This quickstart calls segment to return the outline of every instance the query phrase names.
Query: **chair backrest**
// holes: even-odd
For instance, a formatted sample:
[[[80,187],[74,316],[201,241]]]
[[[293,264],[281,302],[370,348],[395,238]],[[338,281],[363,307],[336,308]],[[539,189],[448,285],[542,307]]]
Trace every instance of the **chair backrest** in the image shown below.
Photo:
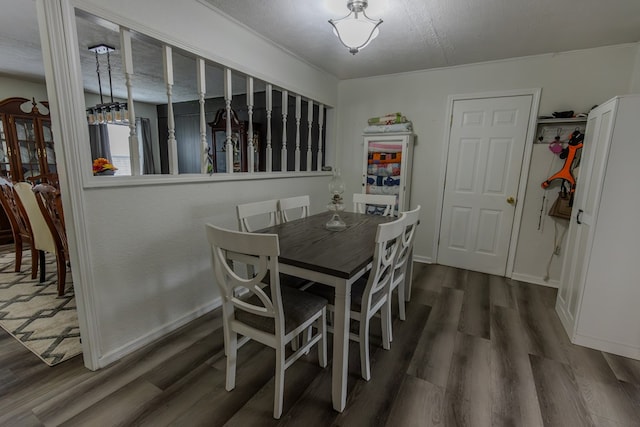
[[[39,208],[47,224],[52,235],[58,251],[62,251],[68,255],[68,244],[66,234],[65,224],[61,198],[60,193],[55,187],[49,184],[42,183],[37,185],[33,188]]]
[[[282,222],[287,222],[295,219],[304,218],[309,216],[310,199],[308,195],[301,196],[293,197],[281,199],[278,202]],[[298,210],[299,215],[296,216],[292,215],[292,210]]]
[[[56,245],[51,231],[39,207],[33,188],[30,183],[22,182],[14,183],[14,190],[23,207],[31,227],[34,240],[34,245],[37,250],[41,250],[52,253],[56,253]]]
[[[412,252],[417,226],[419,221],[420,205],[418,205],[415,209],[401,213],[405,221],[403,232],[401,236],[396,259],[394,273],[394,281],[403,279],[406,273],[408,264],[411,260],[409,258]]]
[[[239,226],[239,230],[245,232],[251,232],[257,229],[271,226],[279,224],[278,200],[277,199],[263,201],[237,205],[237,214]],[[263,221],[262,226],[251,226],[248,219],[259,216],[263,216]]]
[[[382,195],[372,194],[354,193],[353,198],[353,206],[354,212],[361,213],[369,213],[380,214],[384,216],[393,216],[396,202],[396,195]],[[372,205],[368,208],[366,205]]]
[[[379,292],[388,292],[391,286],[396,258],[397,253],[400,243],[401,236],[404,230],[405,217],[402,217],[394,221],[378,225],[376,234],[375,243],[374,259],[372,263],[372,268],[369,274],[368,281],[363,294],[362,303],[362,307],[371,307],[372,296]]]
[[[0,177],[0,203],[4,209],[10,222],[14,238],[14,239],[23,238],[31,242],[32,236],[31,228],[24,208],[16,196],[13,185],[11,182],[4,177]]]
[[[216,280],[222,294],[224,314],[226,319],[235,319],[234,313],[237,309],[268,318],[274,318],[276,335],[284,331],[284,321],[278,269],[279,241],[277,234],[267,234],[233,231],[206,224],[207,236],[212,252],[212,262]],[[240,260],[244,263],[252,265],[254,270],[254,275],[246,279],[238,275],[233,268],[233,260]],[[258,300],[245,297],[246,290],[256,296]],[[270,292],[264,291],[265,286],[270,286]],[[240,299],[237,295],[244,295]]]

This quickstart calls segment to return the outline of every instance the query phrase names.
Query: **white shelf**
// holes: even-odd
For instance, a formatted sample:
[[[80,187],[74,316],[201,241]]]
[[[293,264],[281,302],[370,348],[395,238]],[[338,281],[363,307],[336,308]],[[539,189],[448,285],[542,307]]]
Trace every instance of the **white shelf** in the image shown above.
[[[587,121],[587,117],[580,117],[578,118],[564,118],[542,119],[538,119],[537,123],[540,124],[544,124],[565,123],[586,123]]]

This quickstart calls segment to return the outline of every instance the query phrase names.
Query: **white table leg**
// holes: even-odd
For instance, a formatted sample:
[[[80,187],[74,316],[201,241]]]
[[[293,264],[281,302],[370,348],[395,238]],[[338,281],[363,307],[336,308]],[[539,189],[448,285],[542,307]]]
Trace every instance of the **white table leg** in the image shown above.
[[[344,282],[335,287],[335,301],[333,351],[332,384],[332,394],[333,408],[337,411],[342,412],[346,406],[349,351],[349,334],[350,312],[351,282],[345,279]]]

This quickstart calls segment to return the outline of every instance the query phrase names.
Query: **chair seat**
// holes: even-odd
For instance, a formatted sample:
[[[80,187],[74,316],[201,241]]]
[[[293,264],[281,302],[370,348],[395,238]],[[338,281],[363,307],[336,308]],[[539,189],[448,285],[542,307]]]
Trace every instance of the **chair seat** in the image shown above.
[[[281,287],[281,293],[285,324],[285,334],[289,333],[308,320],[316,313],[326,306],[328,302],[325,298],[307,293],[291,287]],[[235,309],[235,315],[237,320],[254,328],[273,334],[275,333],[275,324],[273,320],[238,309]],[[253,305],[263,305],[255,294],[246,300]],[[267,287],[264,291],[268,291]]]
[[[352,285],[351,298],[351,310],[353,311],[360,312],[362,307],[362,300],[365,288],[366,288],[368,278],[368,274],[366,274],[359,279]],[[330,304],[334,305],[335,295],[335,290],[333,287],[316,283],[304,291],[310,293],[319,296],[328,300]],[[381,290],[372,296],[372,305],[377,304],[384,296],[384,290]]]

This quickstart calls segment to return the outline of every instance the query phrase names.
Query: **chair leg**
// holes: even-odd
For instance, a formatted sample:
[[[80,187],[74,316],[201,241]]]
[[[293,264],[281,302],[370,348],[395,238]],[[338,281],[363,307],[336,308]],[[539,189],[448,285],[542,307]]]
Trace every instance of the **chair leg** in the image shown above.
[[[391,319],[392,321],[391,312],[391,298],[388,298],[385,304],[381,308],[381,327],[383,348],[386,350],[390,350],[390,343],[392,339],[392,326]]]
[[[31,256],[32,260],[31,271],[31,280],[35,280],[37,276],[39,260],[38,252],[33,245],[33,243],[31,243]]]
[[[327,365],[327,339],[326,308],[325,308],[319,321],[321,322],[318,328],[319,332],[321,335],[321,339],[318,345],[318,353],[319,363],[322,368],[325,368]]]
[[[407,270],[405,274],[405,279],[404,283],[405,287],[405,301],[409,303],[411,296],[411,291],[413,272],[413,249],[412,249],[408,259],[408,263]]]
[[[64,255],[60,253],[56,253],[56,261],[58,284],[58,295],[60,296],[64,295],[65,291],[66,283],[66,261]]]
[[[275,383],[274,408],[273,417],[278,420],[281,417],[283,409],[283,394],[284,384],[285,362],[285,349],[283,345],[279,342],[276,349],[276,360],[275,375],[274,379]]]
[[[235,387],[236,366],[237,362],[237,334],[231,331],[227,331],[227,338],[225,341],[228,346],[226,351],[227,355],[226,372],[226,385],[225,387],[227,391],[232,391]]]
[[[46,278],[46,263],[45,252],[39,249],[40,274],[40,277],[39,282],[41,283],[45,282]]]
[[[22,240],[18,234],[17,238],[14,238],[15,252],[15,272],[20,272],[21,268],[22,256],[23,247],[22,249]]]
[[[407,278],[406,274],[405,276],[405,280],[397,286],[398,292],[399,313],[399,317],[402,321],[406,320],[405,301],[405,285]]]
[[[363,379],[369,381],[371,376],[370,373],[369,341],[369,317],[363,314],[362,318],[360,321],[360,330],[359,337],[360,351],[361,373]]]

